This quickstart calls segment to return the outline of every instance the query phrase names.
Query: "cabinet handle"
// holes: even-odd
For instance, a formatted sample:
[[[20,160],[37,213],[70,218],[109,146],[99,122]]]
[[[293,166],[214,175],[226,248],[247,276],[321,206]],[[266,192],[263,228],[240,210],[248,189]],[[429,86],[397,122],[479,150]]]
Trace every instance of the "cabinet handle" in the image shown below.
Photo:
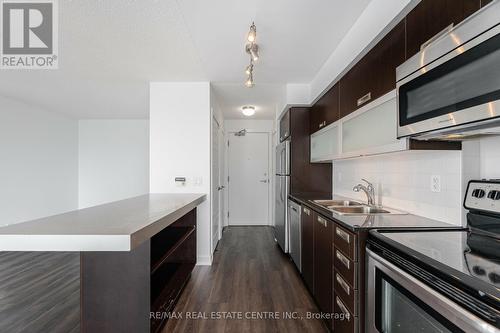
[[[369,101],[370,99],[371,101],[371,92],[370,92],[365,95],[361,97],[357,100],[357,106],[359,106]]]
[[[341,238],[347,242],[349,245],[350,243],[350,235],[346,232],[337,227],[336,230],[336,234]]]
[[[307,208],[303,208],[303,212],[307,215],[310,216],[310,210]]]
[[[350,314],[346,307],[343,303],[339,298],[340,297],[336,297],[336,302],[342,312],[345,316],[348,321],[350,321]]]
[[[350,270],[350,262],[348,258],[346,257],[341,253],[337,250],[336,251],[336,256],[346,268]]]
[[[336,279],[339,284],[349,297],[350,294],[350,288],[349,286],[339,274],[336,274]]]
[[[439,32],[435,35],[422,44],[421,43],[420,50],[426,49],[425,48],[433,42],[438,39],[442,36],[448,33],[453,29],[454,25],[454,23],[452,23],[449,25],[441,31]]]
[[[324,227],[327,227],[327,221],[320,217],[317,217],[317,222],[321,223]]]

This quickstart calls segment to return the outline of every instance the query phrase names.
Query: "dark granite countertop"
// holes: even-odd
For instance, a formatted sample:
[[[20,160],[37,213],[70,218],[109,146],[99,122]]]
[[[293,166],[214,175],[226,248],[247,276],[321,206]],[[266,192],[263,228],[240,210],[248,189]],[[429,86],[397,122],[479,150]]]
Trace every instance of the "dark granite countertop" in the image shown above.
[[[303,193],[299,194],[295,193],[288,196],[289,198],[301,204],[305,205],[324,216],[332,220],[353,231],[373,229],[419,229],[423,228],[444,229],[463,229],[463,227],[411,214],[401,215],[340,215],[326,209],[319,205],[314,203],[313,200],[325,199],[342,200],[350,200],[352,199],[338,196],[327,196],[319,194],[309,193]]]

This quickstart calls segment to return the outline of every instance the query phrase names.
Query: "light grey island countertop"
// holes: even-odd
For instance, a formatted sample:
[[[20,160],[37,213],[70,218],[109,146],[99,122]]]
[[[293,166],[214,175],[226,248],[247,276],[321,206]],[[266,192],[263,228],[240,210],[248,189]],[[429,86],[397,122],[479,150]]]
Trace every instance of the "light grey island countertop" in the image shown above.
[[[30,221],[0,227],[0,251],[130,251],[171,224],[206,200],[206,194],[148,194],[106,204],[78,210]]]

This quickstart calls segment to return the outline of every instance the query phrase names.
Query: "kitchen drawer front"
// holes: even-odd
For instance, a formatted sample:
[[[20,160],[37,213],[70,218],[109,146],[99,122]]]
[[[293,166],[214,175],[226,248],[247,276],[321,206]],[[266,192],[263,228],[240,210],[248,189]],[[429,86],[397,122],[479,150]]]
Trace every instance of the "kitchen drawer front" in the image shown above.
[[[334,326],[334,331],[344,333],[355,333],[359,332],[359,318],[354,316],[350,313],[343,300],[336,296],[334,300],[334,311],[335,315]],[[342,317],[344,317],[342,320],[340,314],[344,314]]]
[[[341,276],[337,271],[334,275],[334,294],[338,296],[342,300],[344,304],[348,309],[354,316],[358,316],[358,290],[353,289],[353,287],[347,283],[346,279]]]
[[[358,267],[358,263],[351,260],[344,254],[339,249],[335,248],[334,253],[334,265],[336,272],[339,272],[347,283],[355,289],[358,289],[357,278]]]
[[[336,224],[334,234],[334,241],[335,247],[341,251],[345,255],[350,259],[357,262],[356,253],[356,237],[354,233],[350,232]]]

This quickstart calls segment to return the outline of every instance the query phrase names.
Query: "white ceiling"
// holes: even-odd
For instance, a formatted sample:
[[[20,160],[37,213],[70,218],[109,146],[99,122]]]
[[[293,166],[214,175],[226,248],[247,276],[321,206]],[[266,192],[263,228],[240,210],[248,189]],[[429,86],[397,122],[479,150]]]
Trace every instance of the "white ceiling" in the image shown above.
[[[249,117],[244,116],[241,111],[241,107],[245,105],[250,105],[255,106],[256,110],[255,115],[250,118],[255,119],[275,119],[277,107],[280,103],[280,97],[284,95],[284,86],[277,84],[258,84],[250,90],[241,84],[228,83],[212,84],[218,101],[226,119],[249,119]]]
[[[59,0],[60,20],[59,69],[52,71],[39,70],[27,71],[0,71],[0,94],[21,100],[78,118],[143,118],[148,116],[149,102],[149,81],[190,81],[205,80],[213,82],[218,99],[227,119],[243,117],[237,111],[243,104],[254,104],[259,108],[255,118],[274,119],[276,105],[284,93],[284,83],[309,83],[364,9],[370,0],[345,1],[337,0],[276,0],[272,1],[198,0],[89,0],[81,1]],[[243,87],[245,67],[249,60],[244,50],[246,34],[253,19],[257,26],[261,57],[255,68],[256,87],[249,89]]]

